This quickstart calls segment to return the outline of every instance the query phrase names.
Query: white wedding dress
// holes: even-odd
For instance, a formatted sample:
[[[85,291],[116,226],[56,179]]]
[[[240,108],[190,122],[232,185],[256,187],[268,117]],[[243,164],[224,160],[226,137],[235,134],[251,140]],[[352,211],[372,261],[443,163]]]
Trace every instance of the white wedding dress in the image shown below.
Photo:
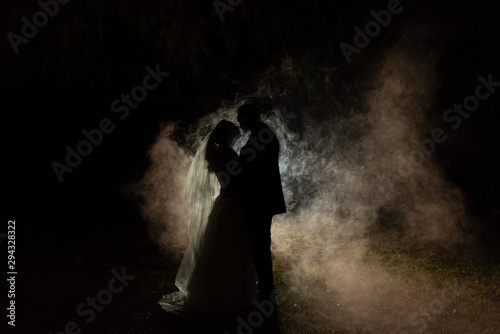
[[[195,156],[189,172],[186,187],[186,194],[191,200],[189,231],[190,243],[181,262],[176,278],[175,284],[179,291],[163,296],[158,302],[165,311],[183,311],[199,313],[218,313],[231,312],[250,304],[256,299],[256,284],[257,278],[253,264],[245,223],[243,219],[240,207],[234,196],[224,191],[217,195],[220,190],[220,186],[214,174],[207,171],[207,164],[204,158],[209,134],[204,140]],[[232,152],[237,157],[236,153],[229,147],[225,149]]]

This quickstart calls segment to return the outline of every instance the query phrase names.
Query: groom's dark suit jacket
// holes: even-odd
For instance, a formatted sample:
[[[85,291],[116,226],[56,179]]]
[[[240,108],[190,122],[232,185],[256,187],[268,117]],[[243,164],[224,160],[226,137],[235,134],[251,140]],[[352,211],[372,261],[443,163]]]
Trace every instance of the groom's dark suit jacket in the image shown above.
[[[285,213],[286,209],[281,182],[278,158],[279,158],[279,142],[272,130],[265,123],[260,122],[258,129],[252,132],[246,145],[242,147],[239,158],[242,171],[239,176],[241,182],[240,186],[242,205],[244,211],[257,212],[270,215]]]

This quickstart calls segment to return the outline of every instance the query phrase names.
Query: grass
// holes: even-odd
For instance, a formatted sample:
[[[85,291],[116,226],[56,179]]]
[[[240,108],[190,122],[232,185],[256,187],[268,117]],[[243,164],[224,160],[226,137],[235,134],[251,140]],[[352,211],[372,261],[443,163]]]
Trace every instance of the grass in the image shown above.
[[[295,334],[316,333],[416,333],[421,330],[425,333],[496,333],[500,325],[500,266],[498,261],[451,255],[445,251],[420,248],[410,248],[393,241],[371,241],[365,244],[364,252],[353,262],[349,262],[326,275],[320,269],[327,269],[330,263],[320,261],[310,267],[315,269],[308,273],[296,262],[317,242],[306,236],[290,235],[291,248],[286,251],[275,250],[274,255],[274,268],[276,284],[282,295],[282,301],[279,307],[279,328],[269,329],[269,333]],[[175,291],[174,280],[179,261],[159,251],[149,240],[142,227],[121,230],[119,234],[114,231],[65,237],[48,241],[26,259],[24,273],[20,275],[17,299],[19,333],[61,333],[68,321],[74,321],[83,333],[222,333],[236,334],[236,316],[246,317],[251,310],[212,319],[168,315],[156,304],[162,295]],[[136,276],[123,291],[114,295],[112,301],[89,323],[75,312],[78,305],[107,287],[112,275],[110,270],[125,267],[127,274]],[[455,297],[439,315],[432,315],[432,320],[421,314],[412,325],[408,317],[432,306],[433,301],[440,298],[447,281],[459,287],[446,295]],[[347,259],[352,249],[349,243],[339,243],[325,249],[324,259]],[[339,272],[343,268],[352,269],[355,274],[351,276],[350,272]],[[265,327],[256,329],[254,333],[265,332]]]
[[[287,295],[287,301],[281,308],[283,333],[415,333],[419,332],[434,333],[496,333],[500,325],[500,262],[490,258],[466,256],[430,247],[409,247],[395,241],[378,241],[374,238],[365,245],[366,248],[358,263],[353,266],[355,272],[369,273],[376,283],[367,285],[378,291],[364,290],[367,294],[379,299],[373,302],[368,295],[366,304],[355,302],[350,303],[349,298],[342,298],[342,283],[337,287],[328,287],[328,277],[310,273],[301,283],[302,289],[285,288]],[[298,254],[276,254],[278,259],[275,263],[275,274],[280,285],[285,286],[291,282],[287,276],[290,272],[290,264],[285,260]],[[331,246],[333,257],[351,259],[348,253],[350,249],[348,243]],[[307,244],[306,238],[300,236],[292,248],[298,253],[303,252]],[[451,302],[439,309],[443,294],[447,298],[453,297]],[[423,309],[437,311],[428,317],[419,313]],[[410,323],[407,319],[413,315],[414,322]]]

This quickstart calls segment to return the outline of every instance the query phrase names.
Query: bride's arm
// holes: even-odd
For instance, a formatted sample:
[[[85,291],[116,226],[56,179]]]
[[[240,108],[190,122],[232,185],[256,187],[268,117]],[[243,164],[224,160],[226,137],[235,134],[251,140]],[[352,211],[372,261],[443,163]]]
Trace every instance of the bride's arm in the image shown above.
[[[228,146],[224,146],[226,147],[221,147],[218,151],[218,167],[216,172],[221,188],[221,194],[232,197],[238,197],[241,184],[242,167],[240,163],[239,158],[237,154],[233,149]]]

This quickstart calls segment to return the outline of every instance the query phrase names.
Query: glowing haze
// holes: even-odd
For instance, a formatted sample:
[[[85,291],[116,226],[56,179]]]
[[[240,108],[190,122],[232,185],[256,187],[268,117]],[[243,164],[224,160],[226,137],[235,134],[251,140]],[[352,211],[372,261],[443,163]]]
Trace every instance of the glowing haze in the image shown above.
[[[266,112],[262,118],[277,134],[281,144],[280,167],[289,213],[275,217],[273,225],[273,251],[291,266],[287,284],[300,293],[308,282],[315,279],[350,312],[359,314],[361,305],[385,312],[385,316],[393,317],[394,329],[404,325],[410,311],[419,305],[418,299],[403,305],[402,300],[416,297],[418,291],[405,289],[387,273],[375,270],[362,261],[370,235],[382,227],[398,227],[394,231],[401,240],[414,244],[433,244],[449,247],[465,242],[464,226],[468,224],[464,196],[456,185],[446,181],[433,155],[411,153],[419,149],[416,143],[428,137],[432,129],[443,125],[428,115],[439,114],[434,105],[434,95],[440,84],[435,69],[440,56],[434,45],[429,45],[435,31],[442,28],[414,26],[387,51],[381,62],[372,66],[366,84],[371,88],[356,97],[359,102],[353,107],[340,101],[343,109],[319,104],[297,105],[285,80],[275,80],[294,76],[295,66],[289,58],[280,65],[265,72],[255,93],[238,99],[233,103],[223,103],[221,108],[199,120],[187,128],[179,129],[172,123],[161,125],[157,136],[149,151],[151,165],[140,180],[131,185],[132,191],[141,198],[140,203],[145,220],[149,222],[152,237],[165,251],[181,256],[187,245],[188,204],[183,198],[183,188],[190,163],[203,137],[223,118],[236,123],[235,109],[249,98],[254,100],[269,99],[274,102],[274,109]],[[358,321],[370,322],[375,326],[380,313],[365,313]],[[317,300],[317,307],[328,309],[332,305]],[[409,164],[412,159],[420,164]],[[236,146],[241,147],[243,137]]]

